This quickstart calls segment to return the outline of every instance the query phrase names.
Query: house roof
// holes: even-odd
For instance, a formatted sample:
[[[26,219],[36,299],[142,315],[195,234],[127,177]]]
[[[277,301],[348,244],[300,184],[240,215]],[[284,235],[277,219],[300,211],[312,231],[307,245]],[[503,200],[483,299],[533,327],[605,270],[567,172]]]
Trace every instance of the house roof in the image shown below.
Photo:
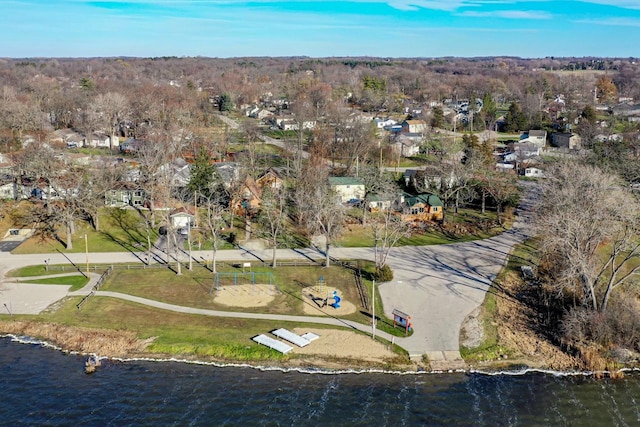
[[[424,193],[415,196],[405,197],[405,202],[407,206],[411,207],[417,204],[424,204],[430,206],[443,206],[443,204],[439,197],[433,194],[429,193]]]
[[[544,130],[530,130],[529,132],[529,136],[544,137],[546,137],[546,131]]]
[[[190,211],[192,210],[183,206],[175,209],[170,214],[171,217],[178,216],[185,216],[194,217],[194,214]]]
[[[364,185],[364,183],[360,178],[354,177],[329,177],[329,182],[331,186],[355,185]]]
[[[277,179],[283,180],[281,173],[276,169],[272,167],[270,167],[270,168],[261,174],[260,175],[258,179],[259,180],[266,176],[271,175]]]

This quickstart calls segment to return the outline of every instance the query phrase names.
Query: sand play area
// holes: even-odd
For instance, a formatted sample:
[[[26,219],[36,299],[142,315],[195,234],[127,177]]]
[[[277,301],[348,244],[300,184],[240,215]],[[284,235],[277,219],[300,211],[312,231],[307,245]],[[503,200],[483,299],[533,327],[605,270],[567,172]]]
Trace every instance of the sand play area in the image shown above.
[[[266,306],[273,301],[275,297],[279,292],[274,285],[264,284],[242,284],[240,285],[221,286],[215,293],[214,302],[227,306],[242,307],[261,307]]]
[[[330,287],[321,288],[316,286],[303,288],[302,292],[304,313],[308,315],[325,315],[338,316],[347,315],[356,312],[356,306],[351,302],[345,299],[340,291]],[[335,290],[340,300],[338,309],[333,307],[335,300],[333,296]]]
[[[330,356],[342,358],[347,358],[373,362],[379,362],[387,358],[393,358],[395,355],[388,346],[375,341],[370,337],[357,333],[344,330],[304,328],[296,328],[292,331],[300,335],[307,332],[312,332],[320,336],[319,338],[313,341],[308,345],[304,347],[293,346],[294,350],[291,352],[296,354]]]

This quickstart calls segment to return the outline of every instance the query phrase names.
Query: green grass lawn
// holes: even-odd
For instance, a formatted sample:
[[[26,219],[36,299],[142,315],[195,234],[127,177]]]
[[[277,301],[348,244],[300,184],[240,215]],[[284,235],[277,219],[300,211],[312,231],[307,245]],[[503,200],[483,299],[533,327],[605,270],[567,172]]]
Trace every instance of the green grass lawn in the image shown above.
[[[79,298],[71,298],[56,312],[44,314],[38,317],[38,321],[59,323],[72,326],[133,331],[142,339],[153,338],[153,343],[146,349],[151,353],[177,357],[210,357],[242,362],[276,361],[291,360],[302,356],[294,354],[284,355],[251,341],[252,337],[281,327],[293,329],[305,324],[276,321],[202,316],[177,313],[152,308],[125,301],[106,298],[92,298],[86,302],[81,311],[76,308]],[[336,327],[312,324],[307,326],[320,329]],[[406,358],[406,353],[396,348],[399,359]]]
[[[67,285],[71,286],[70,291],[78,290],[85,286],[88,283],[89,279],[81,275],[74,276],[67,276],[55,277],[49,278],[37,279],[26,281],[23,283],[44,284]]]
[[[67,253],[78,253],[85,252],[88,248],[88,252],[114,252],[134,250],[138,251],[147,247],[147,231],[144,225],[143,219],[137,211],[108,208],[104,208],[100,213],[100,232],[84,222],[78,221],[76,233],[72,236],[72,249],[65,248],[66,234],[60,234],[61,241],[53,239],[43,240],[37,237],[26,240],[11,253],[18,254],[49,253],[57,250]],[[153,243],[158,237],[158,226],[149,232]],[[87,238],[85,243],[85,234]]]
[[[450,210],[445,213],[448,224],[458,224],[464,226],[467,232],[458,234],[454,233],[455,229],[450,230],[448,226],[442,227],[434,223],[426,230],[413,230],[411,237],[399,239],[398,246],[415,246],[434,245],[470,241],[492,237],[501,233],[512,226],[514,218],[511,214],[504,215],[504,226],[495,226],[496,218],[496,212],[487,210],[484,214],[474,209],[462,208],[457,214]],[[349,224],[335,244],[342,247],[373,247],[375,243],[370,225],[365,227],[359,224]],[[362,218],[359,211],[353,214],[354,218]],[[369,222],[374,221],[374,217],[370,216]]]

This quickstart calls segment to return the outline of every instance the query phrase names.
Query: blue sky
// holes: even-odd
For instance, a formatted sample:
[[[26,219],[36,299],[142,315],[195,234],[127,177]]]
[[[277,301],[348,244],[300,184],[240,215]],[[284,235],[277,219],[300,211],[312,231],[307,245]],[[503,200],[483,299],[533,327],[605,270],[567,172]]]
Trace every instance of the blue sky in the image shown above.
[[[323,1],[311,0],[288,1],[270,0],[241,1],[233,0],[114,0],[108,1],[0,0],[0,11],[4,18],[0,28],[0,57],[185,56],[227,57],[248,56],[372,56],[395,57],[488,56],[507,55],[534,58],[553,56],[597,56],[620,57],[640,56],[640,0],[548,1],[544,0],[380,0]]]

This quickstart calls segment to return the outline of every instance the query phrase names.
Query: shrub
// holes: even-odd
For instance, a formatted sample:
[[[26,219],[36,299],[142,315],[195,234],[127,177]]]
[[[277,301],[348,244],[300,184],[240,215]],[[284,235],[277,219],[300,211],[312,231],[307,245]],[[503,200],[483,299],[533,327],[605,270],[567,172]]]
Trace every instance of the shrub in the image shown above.
[[[376,271],[375,276],[377,281],[382,282],[388,282],[392,280],[393,278],[393,272],[389,266],[386,264],[379,268],[376,268]]]

